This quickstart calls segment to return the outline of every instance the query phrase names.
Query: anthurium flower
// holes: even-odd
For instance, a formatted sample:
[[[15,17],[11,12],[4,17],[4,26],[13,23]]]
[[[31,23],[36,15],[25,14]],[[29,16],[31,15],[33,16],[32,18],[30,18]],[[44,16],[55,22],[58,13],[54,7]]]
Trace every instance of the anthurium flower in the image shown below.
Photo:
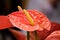
[[[40,31],[44,29],[50,30],[51,25],[49,20],[48,19],[43,13],[36,10],[26,10],[32,19],[33,21],[34,23],[34,25],[31,25],[29,21],[30,20],[31,20],[31,19],[28,19],[30,17],[27,18],[25,14],[24,11],[17,11],[12,13],[8,15],[11,22],[14,26],[20,29],[27,31],[31,31],[40,30]]]
[[[57,30],[53,32],[44,40],[60,40],[60,29],[59,31]]]
[[[8,17],[6,16],[0,16],[0,30],[12,27],[13,26],[10,21]]]

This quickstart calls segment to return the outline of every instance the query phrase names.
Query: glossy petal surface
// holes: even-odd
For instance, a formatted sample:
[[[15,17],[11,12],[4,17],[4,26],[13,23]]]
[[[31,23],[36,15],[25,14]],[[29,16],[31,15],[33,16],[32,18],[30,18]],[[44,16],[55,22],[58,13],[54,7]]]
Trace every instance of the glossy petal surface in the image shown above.
[[[41,13],[43,12],[39,12],[35,10],[27,10],[29,14],[32,18],[34,21],[34,26],[30,25],[30,23],[23,11],[18,11],[14,12],[9,15],[9,18],[12,24],[18,28],[19,28],[26,31],[32,31],[37,30],[41,30],[45,29],[50,30],[51,25],[50,22],[44,14]]]

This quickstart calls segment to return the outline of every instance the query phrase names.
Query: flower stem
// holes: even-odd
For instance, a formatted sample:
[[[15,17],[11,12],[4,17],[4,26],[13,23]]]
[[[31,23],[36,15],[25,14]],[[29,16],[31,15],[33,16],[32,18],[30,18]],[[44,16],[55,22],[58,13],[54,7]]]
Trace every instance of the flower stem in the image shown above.
[[[38,38],[37,32],[35,31],[34,31],[36,40],[40,40]]]
[[[27,40],[30,40],[30,35],[28,31],[27,32]]]

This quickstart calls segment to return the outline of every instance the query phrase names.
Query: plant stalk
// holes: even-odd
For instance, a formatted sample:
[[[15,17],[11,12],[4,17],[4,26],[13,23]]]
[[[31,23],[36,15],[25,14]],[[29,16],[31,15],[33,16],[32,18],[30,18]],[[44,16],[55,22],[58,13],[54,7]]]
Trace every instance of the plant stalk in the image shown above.
[[[27,40],[30,40],[30,35],[28,31],[27,32]]]
[[[34,31],[36,40],[40,40],[38,38],[38,35],[36,31]]]

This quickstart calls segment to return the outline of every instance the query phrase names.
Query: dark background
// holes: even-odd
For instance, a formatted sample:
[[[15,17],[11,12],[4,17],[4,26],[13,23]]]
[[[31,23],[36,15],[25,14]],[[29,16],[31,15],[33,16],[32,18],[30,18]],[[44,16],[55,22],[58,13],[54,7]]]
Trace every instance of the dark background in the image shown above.
[[[18,10],[17,7],[19,5],[23,8],[24,8],[23,5],[25,4],[23,0],[0,0],[0,15],[8,15],[10,13],[14,11],[17,11]]]

